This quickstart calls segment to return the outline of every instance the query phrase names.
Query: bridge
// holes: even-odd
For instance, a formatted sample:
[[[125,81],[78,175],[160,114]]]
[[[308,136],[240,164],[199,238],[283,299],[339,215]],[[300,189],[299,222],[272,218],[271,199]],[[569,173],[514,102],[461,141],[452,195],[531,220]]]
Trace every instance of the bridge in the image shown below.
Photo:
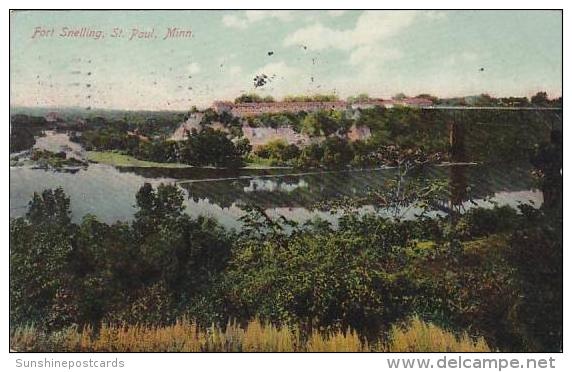
[[[418,108],[422,110],[449,111],[453,112],[447,124],[449,131],[449,142],[451,159],[457,162],[461,162],[465,161],[464,147],[464,136],[463,123],[458,120],[454,112],[471,111],[500,111],[523,112],[532,112],[540,115],[541,112],[550,112],[556,114],[550,120],[550,129],[553,131],[558,124],[561,131],[563,107],[519,107],[475,106],[419,106]],[[542,118],[543,122],[547,118]]]
[[[451,161],[461,163],[467,161],[465,150],[465,124],[462,113],[470,111],[475,112],[481,111],[486,112],[517,112],[522,113],[527,112],[538,117],[539,122],[545,124],[548,130],[552,132],[556,130],[561,131],[563,123],[562,107],[504,107],[486,106],[482,107],[472,106],[425,106],[417,108],[424,111],[439,111],[450,112],[449,116],[444,114],[446,123],[448,127],[449,143],[449,152]],[[467,198],[467,180],[464,171],[458,167],[452,167],[449,180],[451,187],[451,193],[448,206],[451,218],[454,223],[458,220],[463,203]],[[550,196],[543,192],[545,202],[549,202]],[[487,125],[487,123],[471,123],[478,125]],[[522,130],[527,130],[523,126]]]

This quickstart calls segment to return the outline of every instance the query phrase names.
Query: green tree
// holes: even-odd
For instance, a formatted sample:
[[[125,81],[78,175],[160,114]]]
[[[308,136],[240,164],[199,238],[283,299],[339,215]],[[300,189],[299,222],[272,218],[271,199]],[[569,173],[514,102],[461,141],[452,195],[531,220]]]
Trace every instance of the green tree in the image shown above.
[[[316,168],[320,166],[323,158],[324,153],[324,149],[318,144],[314,143],[302,149],[299,157],[297,162],[297,166],[304,168]]]
[[[550,104],[550,100],[546,92],[539,92],[532,96],[530,101],[533,106],[544,107],[549,106]]]
[[[226,276],[227,300],[241,318],[247,319],[257,316],[263,319],[284,324],[300,325],[303,331],[345,329],[349,326],[365,335],[376,334],[388,324],[406,315],[410,310],[411,292],[415,286],[403,275],[406,254],[402,247],[406,245],[406,238],[394,224],[384,222],[374,218],[369,220],[348,219],[343,222],[338,232],[320,226],[316,231],[299,227],[287,235],[283,233],[284,229],[267,220],[266,224],[258,219],[253,219],[255,235],[246,234],[238,241]],[[270,235],[257,235],[262,231],[267,231]]]
[[[326,139],[322,145],[323,149],[323,154],[322,163],[325,167],[332,168],[344,167],[350,163],[354,156],[352,148],[347,141],[338,137],[334,136]]]
[[[296,158],[297,158],[300,152],[297,146],[290,144],[283,140],[279,139],[277,140],[270,141],[264,145],[257,148],[255,152],[260,157],[273,160],[277,164],[283,165]]]
[[[347,102],[351,104],[351,103],[355,103],[366,102],[370,100],[371,99],[369,95],[366,93],[362,93],[355,96],[351,96],[347,98]]]
[[[249,93],[251,94],[243,94],[235,99],[234,101],[236,104],[241,103],[247,103],[266,102],[273,102],[275,101],[273,97],[272,96],[268,96],[262,97],[254,93]]]
[[[10,143],[9,145],[10,149],[10,153],[24,151],[32,148],[36,142],[33,129],[28,128],[24,127],[20,127],[12,125],[10,129]]]
[[[335,133],[345,134],[350,127],[352,122],[345,117],[345,113],[341,111],[327,111],[321,110],[309,114],[301,121],[301,130],[302,132],[311,136],[329,136]]]
[[[200,166],[211,165],[209,166],[228,167],[232,168],[242,166],[242,158],[244,151],[248,148],[242,141],[237,148],[225,133],[220,131],[209,128],[205,128],[200,132],[193,131],[183,145],[181,151],[181,158],[182,162],[193,165]]]
[[[62,291],[69,287],[72,282],[70,277],[69,258],[72,252],[71,234],[73,227],[70,220],[69,201],[61,189],[53,190],[49,189],[39,194],[35,193],[29,205],[29,210],[25,218],[20,218],[10,221],[10,284],[11,314],[12,320],[19,322],[35,322],[41,326],[48,327],[56,327],[66,314],[65,307],[59,307],[64,310],[57,316],[52,316],[51,309],[63,295]]]
[[[224,263],[228,256],[229,246],[225,233],[213,220],[202,218],[193,221],[184,213],[183,196],[182,191],[173,185],[160,184],[155,190],[150,184],[145,183],[136,195],[138,209],[133,225],[142,265],[142,276],[145,283],[152,283],[161,280],[178,296],[190,296],[203,288],[213,275],[224,267]]]
[[[331,102],[338,101],[339,97],[334,94],[316,94],[314,95],[305,95],[287,96],[283,98],[284,102]]]
[[[562,216],[560,211],[544,209],[540,211],[524,207],[522,210],[525,220],[521,226],[515,230],[511,237],[510,244],[505,253],[516,271],[514,278],[519,290],[519,300],[514,309],[515,320],[514,324],[517,331],[524,339],[525,348],[531,351],[552,352],[562,351],[563,311],[563,284],[562,280],[563,266]]]

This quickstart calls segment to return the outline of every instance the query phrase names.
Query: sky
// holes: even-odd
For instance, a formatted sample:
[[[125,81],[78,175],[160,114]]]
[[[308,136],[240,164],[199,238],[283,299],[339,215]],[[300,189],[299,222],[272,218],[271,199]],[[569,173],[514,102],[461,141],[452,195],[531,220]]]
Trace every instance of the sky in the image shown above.
[[[553,97],[562,95],[562,20],[560,11],[324,11],[18,11],[11,13],[10,58],[10,93],[12,106],[106,108],[144,110],[188,110],[191,106],[208,107],[213,101],[231,99],[247,92],[280,97],[303,94],[335,94],[342,98],[362,93],[375,97],[387,98],[401,92],[410,95],[425,93],[446,97],[486,93],[495,96],[530,96],[539,91],[545,91]],[[87,34],[101,31],[100,37],[63,36],[65,30],[82,30]],[[169,28],[192,31],[185,37],[165,37]],[[262,74],[268,76],[267,83],[260,87],[254,87],[254,77]]]

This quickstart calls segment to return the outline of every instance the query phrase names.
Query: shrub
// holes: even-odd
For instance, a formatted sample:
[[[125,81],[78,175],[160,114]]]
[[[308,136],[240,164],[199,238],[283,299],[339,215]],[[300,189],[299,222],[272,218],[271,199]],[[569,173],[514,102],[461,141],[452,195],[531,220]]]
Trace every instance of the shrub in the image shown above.
[[[300,152],[299,148],[293,144],[289,144],[283,140],[275,140],[267,143],[267,144],[260,146],[255,150],[255,154],[260,157],[266,159],[272,160],[273,164],[281,165],[285,165],[290,161],[297,158],[299,156]]]

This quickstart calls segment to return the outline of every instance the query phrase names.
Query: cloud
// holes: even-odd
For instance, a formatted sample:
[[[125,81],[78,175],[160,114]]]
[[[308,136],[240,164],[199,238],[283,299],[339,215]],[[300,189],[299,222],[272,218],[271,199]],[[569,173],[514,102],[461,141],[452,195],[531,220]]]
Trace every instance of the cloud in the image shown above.
[[[247,28],[247,26],[246,22],[242,21],[237,15],[224,15],[222,19],[222,23],[227,27],[232,28],[243,29]]]
[[[287,36],[284,42],[284,46],[304,45],[309,47],[314,50],[321,50],[331,48],[335,48],[348,50],[352,48],[351,31],[339,31],[324,26],[320,23],[318,23],[313,25],[302,28]]]
[[[284,42],[284,46],[301,45],[305,45],[315,50],[321,50],[329,48],[334,48],[344,50],[349,50],[359,46],[368,45],[376,43],[399,33],[413,23],[417,13],[410,11],[365,11],[358,19],[354,28],[343,30],[338,30],[324,26],[320,23],[302,28],[287,36]]]
[[[196,74],[200,72],[201,71],[201,67],[200,66],[197,62],[193,62],[187,66],[187,69],[188,73],[192,74]]]
[[[403,53],[399,50],[390,48],[384,48],[386,49],[379,48],[373,45],[366,45],[355,48],[350,55],[349,63],[353,65],[367,64],[373,61],[381,62],[391,60],[396,60],[402,57]]]
[[[446,15],[442,12],[398,11],[364,11],[358,18],[352,28],[340,29],[325,26],[320,22],[301,28],[286,36],[284,46],[304,45],[313,50],[337,49],[348,53],[347,63],[357,69],[359,76],[352,74],[354,79],[368,81],[377,79],[382,71],[385,63],[397,60],[403,57],[405,53],[397,46],[392,45],[391,39],[405,32],[412,26],[418,22],[442,19]]]
[[[251,25],[255,23],[270,19],[274,19],[282,21],[289,21],[293,19],[292,15],[290,11],[274,11],[254,10],[244,11],[244,16],[240,16],[235,14],[228,14],[222,17],[222,21],[225,26],[230,28],[241,29],[246,29]]]
[[[275,62],[269,63],[255,70],[259,73],[283,73],[288,74],[298,70],[297,69],[289,66],[283,61],[278,61],[280,62]]]

